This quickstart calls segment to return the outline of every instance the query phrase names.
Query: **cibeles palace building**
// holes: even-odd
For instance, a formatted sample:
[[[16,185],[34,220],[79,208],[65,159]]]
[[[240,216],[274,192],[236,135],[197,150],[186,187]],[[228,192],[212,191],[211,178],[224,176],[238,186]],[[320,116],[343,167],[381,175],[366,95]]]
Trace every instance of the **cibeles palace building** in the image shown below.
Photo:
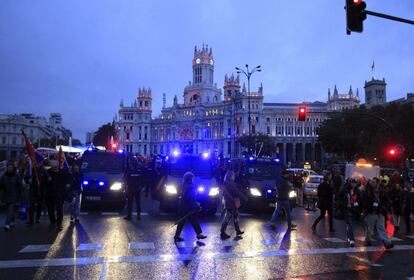
[[[300,104],[288,103],[270,103],[264,102],[264,90],[262,85],[255,91],[248,93],[244,84],[239,80],[242,78],[233,74],[225,76],[222,88],[218,87],[214,80],[214,72],[215,62],[212,49],[207,46],[202,46],[201,50],[195,47],[192,62],[192,80],[184,89],[182,98],[174,97],[172,106],[166,107],[165,95],[162,99],[163,105],[161,113],[158,117],[152,118],[152,102],[161,102],[161,96],[152,94],[151,89],[139,88],[138,95],[131,106],[126,106],[121,102],[116,120],[121,148],[129,152],[146,156],[153,154],[169,154],[174,150],[179,150],[183,153],[200,154],[206,151],[227,157],[240,157],[244,149],[237,140],[240,136],[249,134],[248,113],[249,100],[250,102],[251,125],[250,130],[251,134],[265,134],[271,136],[277,145],[280,158],[287,163],[298,164],[304,161],[321,161],[323,152],[317,140],[317,128],[326,118],[327,104],[320,102],[306,103],[309,112],[307,121],[301,122],[297,121],[297,109]]]

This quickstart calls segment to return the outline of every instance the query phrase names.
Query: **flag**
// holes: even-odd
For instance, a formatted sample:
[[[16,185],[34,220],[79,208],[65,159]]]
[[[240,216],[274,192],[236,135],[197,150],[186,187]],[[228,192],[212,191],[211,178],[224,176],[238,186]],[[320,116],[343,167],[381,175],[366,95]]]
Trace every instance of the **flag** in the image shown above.
[[[375,61],[373,61],[373,63],[371,67],[372,71],[375,69]]]
[[[61,146],[60,145],[58,155],[59,169],[66,171],[69,171],[69,167],[64,154]]]
[[[38,184],[40,184],[40,178],[38,166],[38,162],[37,158],[41,159],[40,158],[36,153],[38,153],[33,147],[29,139],[24,132],[23,129],[21,131],[23,135],[25,143],[26,151],[31,161],[36,177]]]

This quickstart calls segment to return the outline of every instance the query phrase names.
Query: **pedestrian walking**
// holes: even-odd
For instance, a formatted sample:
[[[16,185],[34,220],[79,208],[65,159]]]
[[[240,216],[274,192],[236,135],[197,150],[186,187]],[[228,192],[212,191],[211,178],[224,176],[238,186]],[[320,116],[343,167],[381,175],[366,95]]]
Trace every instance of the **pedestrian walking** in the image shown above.
[[[66,190],[70,188],[70,184],[69,175],[66,171],[59,170],[57,161],[52,163],[52,168],[47,172],[45,188],[45,198],[48,211],[48,214],[51,225],[56,225],[57,230],[62,230],[64,197]]]
[[[227,239],[231,237],[226,232],[227,227],[230,221],[233,219],[234,225],[236,231],[236,235],[241,235],[245,232],[240,229],[239,222],[239,208],[241,207],[241,203],[240,198],[241,198],[241,194],[236,183],[235,184],[236,173],[230,168],[226,173],[224,180],[223,196],[224,202],[224,207],[225,213],[222,222],[221,226],[220,235],[221,239]]]
[[[329,228],[330,232],[334,232],[333,221],[333,190],[331,184],[332,177],[331,173],[327,173],[324,177],[324,181],[320,184],[319,183],[317,194],[318,192],[318,207],[320,210],[320,214],[314,222],[312,226],[312,230],[315,234],[317,224],[323,219],[324,219],[327,211],[328,215],[329,223]]]
[[[27,224],[28,226],[32,226],[35,222],[40,224],[40,219],[42,211],[44,195],[44,176],[45,172],[43,166],[39,166],[38,169],[39,179],[36,175],[36,173],[34,170],[35,167],[32,167],[32,170],[25,176],[25,180],[28,185],[29,183],[29,208],[28,215],[29,213]]]
[[[359,182],[355,179],[351,179],[348,183],[343,186],[338,195],[338,206],[340,210],[343,214],[346,225],[346,230],[347,240],[350,246],[353,247],[355,246],[355,241],[353,225],[353,220],[359,208],[359,196],[360,198],[358,187]]]
[[[276,193],[277,191],[276,207],[273,213],[270,221],[270,225],[272,229],[276,229],[276,223],[279,215],[282,210],[285,212],[287,220],[287,225],[289,230],[295,229],[296,225],[292,223],[291,219],[291,208],[289,200],[289,193],[292,187],[291,182],[290,184],[291,174],[286,170],[282,172],[282,177],[280,182],[277,186]]]
[[[13,226],[15,225],[15,211],[16,207],[19,203],[22,195],[22,182],[20,177],[17,173],[16,168],[14,164],[10,162],[7,165],[6,171],[0,179],[0,190],[3,190],[3,201],[6,205],[6,218],[4,228],[5,230],[9,230]]]
[[[408,180],[406,180],[404,184],[405,186],[403,194],[404,215],[404,217],[406,225],[406,233],[409,234],[411,233],[411,215],[414,215],[414,193],[413,182]]]
[[[175,242],[180,242],[184,240],[181,236],[181,233],[188,219],[195,230],[197,239],[204,239],[208,237],[204,235],[203,236],[201,227],[197,220],[197,214],[199,211],[199,206],[196,199],[197,197],[197,191],[196,187],[194,183],[194,174],[190,172],[186,172],[183,177],[182,187],[181,189],[179,211],[181,217],[177,223],[177,227],[174,239]]]
[[[138,163],[137,161],[131,161],[124,175],[124,180],[126,183],[127,207],[127,215],[123,218],[127,220],[132,220],[132,210],[134,199],[136,204],[137,216],[137,220],[141,220],[141,193],[145,183],[144,175],[145,176],[144,166],[142,162]]]
[[[403,207],[402,208],[403,201],[402,197],[403,191],[402,192],[401,182],[396,180],[392,180],[391,187],[390,196],[392,208],[392,215],[391,217],[395,230],[399,230],[400,226]],[[399,176],[399,174],[395,176]]]
[[[387,250],[393,247],[393,245],[385,230],[385,217],[387,213],[387,198],[385,192],[379,188],[380,186],[380,182],[378,178],[373,178],[370,182],[366,187],[366,193],[364,197],[364,207],[366,219],[365,244],[371,247],[373,238],[374,230],[376,229],[378,235]]]
[[[72,163],[72,171],[70,175],[70,193],[72,197],[70,204],[70,222],[72,222],[79,223],[80,211],[81,207],[82,195],[83,190],[82,183],[84,179],[84,176],[79,167],[76,163]]]
[[[293,185],[296,191],[297,195],[297,205],[301,207],[303,207],[303,185],[304,184],[303,175],[301,172],[299,172],[295,174],[293,178]]]

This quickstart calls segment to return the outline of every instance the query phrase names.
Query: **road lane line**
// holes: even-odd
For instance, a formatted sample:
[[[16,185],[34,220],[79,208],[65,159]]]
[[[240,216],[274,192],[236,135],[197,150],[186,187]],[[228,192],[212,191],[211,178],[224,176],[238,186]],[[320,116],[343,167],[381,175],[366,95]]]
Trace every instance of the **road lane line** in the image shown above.
[[[155,246],[153,242],[131,242],[130,244],[129,242],[128,248],[131,250],[136,249],[147,250],[151,249],[155,249]]]
[[[43,252],[48,252],[52,244],[40,244],[36,245],[30,245],[26,246],[18,252],[21,253],[26,253]]]
[[[369,252],[380,252],[384,251],[383,246],[377,247],[357,247],[335,248],[305,249],[273,250],[261,252],[257,251],[250,251],[245,253],[227,252],[207,252],[191,254],[167,255],[124,256],[95,257],[73,258],[39,259],[11,260],[0,261],[0,269],[9,269],[14,268],[70,266],[92,265],[103,264],[104,262],[117,264],[122,263],[137,263],[160,262],[164,262],[202,260],[227,259],[236,259],[259,258],[271,257],[292,256],[320,255],[339,254],[347,254]],[[414,250],[414,245],[398,245],[389,251],[399,251]]]
[[[102,249],[103,247],[104,246],[100,243],[83,243],[78,245],[77,251],[98,251]]]
[[[380,267],[385,266],[383,265],[374,263],[369,260],[369,259],[356,256],[356,255],[349,254],[345,255],[350,258],[354,259],[360,262],[365,263],[371,266]]]
[[[106,261],[103,261],[102,268],[100,275],[99,280],[106,280],[107,274],[107,265]]]

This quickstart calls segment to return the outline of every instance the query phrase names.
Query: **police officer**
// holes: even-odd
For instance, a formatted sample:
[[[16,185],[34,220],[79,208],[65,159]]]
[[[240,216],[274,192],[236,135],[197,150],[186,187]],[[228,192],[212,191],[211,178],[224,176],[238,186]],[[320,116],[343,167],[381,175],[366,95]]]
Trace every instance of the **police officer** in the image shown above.
[[[140,220],[141,208],[141,190],[143,183],[144,167],[142,163],[140,164],[136,161],[132,161],[128,167],[124,175],[124,181],[126,182],[127,206],[127,215],[123,218],[127,220],[132,220],[132,210],[133,200],[135,199],[137,210],[137,220]]]

